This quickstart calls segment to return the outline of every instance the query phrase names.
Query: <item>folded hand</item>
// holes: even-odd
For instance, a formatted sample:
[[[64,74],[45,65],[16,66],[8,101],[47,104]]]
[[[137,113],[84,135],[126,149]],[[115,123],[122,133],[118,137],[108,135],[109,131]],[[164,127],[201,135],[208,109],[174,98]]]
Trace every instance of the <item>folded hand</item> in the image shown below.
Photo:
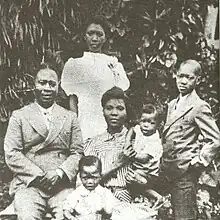
[[[51,170],[47,171],[45,175],[40,179],[40,183],[42,188],[47,190],[50,191],[61,179],[59,175],[57,174],[56,170]]]

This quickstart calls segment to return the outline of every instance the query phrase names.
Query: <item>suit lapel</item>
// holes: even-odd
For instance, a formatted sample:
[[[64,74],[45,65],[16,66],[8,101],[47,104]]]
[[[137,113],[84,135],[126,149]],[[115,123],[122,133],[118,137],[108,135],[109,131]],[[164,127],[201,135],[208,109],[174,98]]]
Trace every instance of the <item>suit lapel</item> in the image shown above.
[[[26,110],[25,117],[27,120],[36,131],[38,133],[43,137],[46,138],[48,134],[48,130],[46,126],[42,115],[40,111],[40,110],[36,104],[37,103],[33,103],[29,105],[29,106]]]
[[[44,143],[40,146],[41,149],[47,146],[52,142],[54,141],[54,140],[59,134],[62,129],[66,119],[66,115],[64,114],[62,114],[62,108],[60,108],[56,103],[53,108],[52,115],[52,117],[50,125],[49,133]]]
[[[198,98],[198,96],[194,90],[179,107],[177,111],[175,109],[176,104],[178,99],[173,100],[172,105],[171,103],[170,108],[168,112],[167,122],[165,127],[163,133],[166,133],[171,126],[180,119],[191,111],[195,105],[195,103]]]

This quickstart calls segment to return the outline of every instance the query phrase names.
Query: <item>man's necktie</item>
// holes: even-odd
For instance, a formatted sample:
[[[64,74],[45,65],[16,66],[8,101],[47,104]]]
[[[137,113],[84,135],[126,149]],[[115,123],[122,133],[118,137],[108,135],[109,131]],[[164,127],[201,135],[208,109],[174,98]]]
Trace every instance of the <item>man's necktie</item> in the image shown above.
[[[45,122],[46,125],[49,130],[50,124],[50,113],[47,111],[46,111],[42,114],[44,114]]]

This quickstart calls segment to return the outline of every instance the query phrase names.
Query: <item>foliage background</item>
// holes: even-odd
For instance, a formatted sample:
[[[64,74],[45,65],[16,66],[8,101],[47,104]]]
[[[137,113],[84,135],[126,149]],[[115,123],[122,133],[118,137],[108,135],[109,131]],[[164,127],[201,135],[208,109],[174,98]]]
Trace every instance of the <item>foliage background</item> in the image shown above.
[[[207,11],[207,5],[213,4],[218,5],[218,0],[23,0],[19,1],[13,0],[1,0],[0,5],[0,58],[0,149],[2,153],[2,143],[8,120],[13,110],[22,106],[33,100],[33,84],[32,77],[41,62],[46,60],[54,64],[60,74],[64,63],[69,57],[81,56],[84,46],[81,31],[82,27],[92,16],[101,15],[107,19],[111,31],[104,52],[117,56],[123,64],[130,79],[131,86],[127,93],[136,114],[144,102],[154,102],[163,113],[167,101],[178,95],[173,78],[176,72],[176,68],[181,61],[191,58],[196,59],[200,62],[203,68],[203,78],[198,90],[199,95],[210,104],[219,126],[219,112],[218,92],[219,88],[218,67],[218,51],[208,46],[204,34],[204,24]],[[0,208],[5,207],[8,202],[7,183],[11,178],[4,163],[3,155],[1,152],[0,191]],[[212,207],[217,204],[217,198],[211,197]],[[215,177],[215,186],[211,188],[217,189],[217,179],[220,177]]]

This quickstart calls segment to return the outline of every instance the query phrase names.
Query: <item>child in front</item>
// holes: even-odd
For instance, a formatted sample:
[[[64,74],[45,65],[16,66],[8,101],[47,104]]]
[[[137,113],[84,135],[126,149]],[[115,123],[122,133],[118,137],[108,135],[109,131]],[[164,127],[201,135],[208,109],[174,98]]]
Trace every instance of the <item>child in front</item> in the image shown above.
[[[75,191],[67,197],[63,207],[64,213],[65,218],[69,220],[98,220],[102,219],[102,216],[107,216],[111,217],[113,211],[113,207],[117,204],[118,200],[114,197],[110,190],[104,188],[99,184],[101,177],[101,162],[98,158],[94,156],[89,155],[81,158],[79,165],[80,179],[81,177],[82,185],[77,187]]]

